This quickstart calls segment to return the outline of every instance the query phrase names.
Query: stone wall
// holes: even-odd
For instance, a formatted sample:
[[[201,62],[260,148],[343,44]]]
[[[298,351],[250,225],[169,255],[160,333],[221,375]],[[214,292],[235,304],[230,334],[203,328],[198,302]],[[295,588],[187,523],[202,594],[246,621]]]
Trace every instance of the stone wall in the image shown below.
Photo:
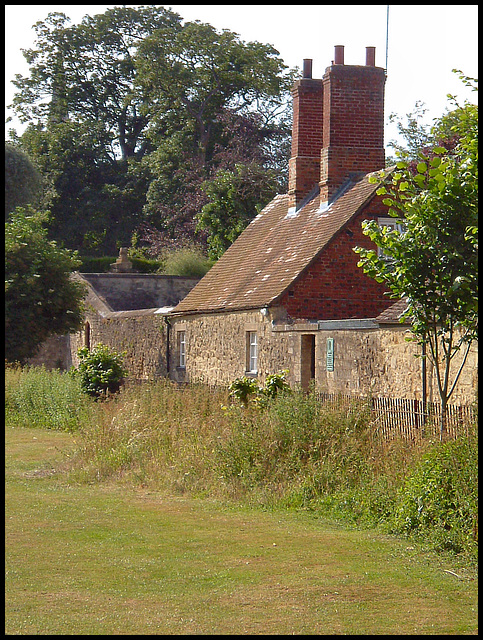
[[[133,379],[149,379],[168,375],[179,382],[203,382],[216,385],[227,385],[235,379],[247,374],[247,333],[256,331],[258,340],[258,370],[256,377],[263,383],[268,375],[284,369],[289,369],[288,381],[292,387],[309,384],[313,347],[315,366],[315,383],[322,392],[364,395],[371,392],[374,396],[422,399],[421,359],[416,357],[418,346],[404,339],[411,334],[405,326],[380,325],[370,320],[323,321],[316,323],[287,324],[283,309],[271,309],[266,316],[258,310],[234,313],[178,316],[166,316],[154,309],[105,313],[101,315],[91,307],[87,310],[85,330],[71,336],[51,338],[43,347],[44,351],[32,363],[57,368],[61,354],[64,369],[78,364],[77,350],[88,343],[91,348],[101,342],[120,352],[126,352],[124,363]],[[459,382],[451,399],[452,404],[469,404],[475,400],[477,387],[477,344],[474,342]],[[427,371],[427,401],[439,401],[435,373],[428,362]],[[179,367],[179,332],[184,332],[186,367]],[[327,370],[327,341],[333,339],[333,371]],[[458,354],[452,370],[456,371],[462,356]],[[170,349],[167,351],[168,331]]]
[[[70,343],[71,358],[74,366],[78,365],[77,350],[84,346],[89,346],[92,350],[97,344],[102,343],[119,352],[125,352],[124,364],[133,379],[144,380],[167,375],[167,327],[163,314],[156,313],[156,309],[118,312],[109,313],[104,317],[92,312],[86,314],[86,324],[83,331],[71,336]]]
[[[417,399],[422,400],[422,360],[418,357],[421,349],[417,344],[406,340],[412,335],[408,328],[403,326],[382,326],[376,329],[323,329],[318,332],[316,340],[318,344],[317,360],[320,364],[317,371],[318,375],[317,383],[327,392],[340,392],[352,394],[364,394],[371,391],[374,396]],[[454,404],[469,404],[475,400],[477,387],[477,344],[473,343],[464,370],[450,401]],[[435,369],[427,360],[427,401],[440,402]],[[334,338],[334,371],[327,371],[326,362],[327,338]],[[456,373],[461,362],[462,352],[455,357],[452,366],[452,372]]]
[[[292,337],[288,335],[276,336],[272,334],[271,318],[264,316],[257,310],[253,311],[224,314],[191,315],[171,318],[170,363],[170,375],[174,380],[190,382],[198,381],[218,385],[227,385],[236,378],[246,375],[247,367],[247,332],[257,331],[260,348],[259,355],[258,378],[263,381],[267,373],[272,373],[276,370],[286,368],[292,363]],[[178,334],[184,330],[186,339],[186,369],[179,368]]]
[[[416,357],[418,346],[404,339],[410,335],[408,327],[379,325],[373,321],[340,321],[286,325],[279,321],[284,311],[274,309],[266,317],[259,311],[224,314],[190,315],[171,318],[170,377],[176,380],[190,382],[198,381],[226,385],[247,373],[247,332],[257,331],[259,353],[257,378],[263,383],[267,375],[283,369],[289,369],[288,381],[293,387],[307,382],[311,356],[308,352],[313,341],[302,338],[313,334],[315,353],[315,382],[318,388],[329,393],[345,393],[353,395],[364,395],[371,392],[375,396],[422,399],[421,359]],[[469,404],[475,400],[477,385],[477,343],[472,347],[461,378],[451,399],[453,404]],[[435,373],[428,362],[427,369],[427,401],[439,401]],[[186,367],[180,369],[177,336],[180,331],[185,332]],[[327,371],[327,338],[332,338],[334,347],[333,371]],[[457,370],[461,358],[461,354],[454,361],[453,371]]]

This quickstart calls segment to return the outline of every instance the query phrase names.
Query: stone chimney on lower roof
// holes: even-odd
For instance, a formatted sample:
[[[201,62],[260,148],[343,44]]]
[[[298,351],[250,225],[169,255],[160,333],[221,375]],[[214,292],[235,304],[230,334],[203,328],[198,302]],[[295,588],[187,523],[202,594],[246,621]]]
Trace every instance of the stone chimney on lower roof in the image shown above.
[[[132,272],[133,268],[132,262],[128,258],[128,247],[121,247],[119,252],[119,256],[114,263],[110,264],[110,271],[117,273],[128,273]]]

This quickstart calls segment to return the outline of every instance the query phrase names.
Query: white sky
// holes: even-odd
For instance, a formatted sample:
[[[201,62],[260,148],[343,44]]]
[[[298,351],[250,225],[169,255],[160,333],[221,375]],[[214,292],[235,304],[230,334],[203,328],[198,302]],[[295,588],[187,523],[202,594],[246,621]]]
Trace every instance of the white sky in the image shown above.
[[[386,116],[393,112],[403,115],[411,111],[417,100],[422,100],[428,108],[427,121],[442,115],[448,102],[446,96],[450,92],[463,101],[465,97],[476,103],[477,94],[464,87],[452,69],[461,69],[465,75],[478,78],[477,34],[478,10],[477,5],[389,5],[388,55],[385,110]],[[313,58],[313,78],[320,78],[333,59],[335,45],[345,45],[345,64],[365,65],[365,46],[376,46],[376,66],[386,67],[386,31],[387,5],[164,5],[177,13],[186,21],[199,20],[210,24],[218,30],[225,28],[238,33],[244,42],[255,41],[274,46],[288,67],[298,66],[301,70],[304,58]],[[21,52],[22,48],[34,47],[35,33],[31,26],[38,20],[44,20],[49,12],[63,12],[76,24],[86,15],[95,15],[117,5],[6,5],[6,106],[11,103],[15,88],[10,82],[17,73],[28,76],[28,67]],[[386,126],[385,143],[396,136],[395,126]],[[6,131],[13,126],[19,133],[22,129],[15,121],[6,125]]]

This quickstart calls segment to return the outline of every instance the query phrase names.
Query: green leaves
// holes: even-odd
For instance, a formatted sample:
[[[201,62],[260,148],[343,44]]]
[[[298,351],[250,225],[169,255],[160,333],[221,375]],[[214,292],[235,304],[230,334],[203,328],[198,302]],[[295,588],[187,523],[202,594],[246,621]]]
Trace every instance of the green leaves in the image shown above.
[[[430,345],[430,357],[436,369],[439,391],[444,405],[454,390],[461,367],[450,381],[450,362],[465,343],[469,345],[476,336],[478,287],[477,278],[478,146],[478,120],[477,105],[467,104],[441,118],[438,131],[458,134],[443,146],[438,144],[423,153],[420,149],[417,154],[418,162],[400,160],[386,183],[377,190],[377,194],[385,196],[383,202],[388,208],[389,215],[405,222],[405,231],[378,229],[374,222],[363,225],[363,232],[382,250],[381,254],[358,247],[354,249],[361,257],[359,264],[370,277],[387,285],[393,298],[407,298],[413,333],[422,341]]]
[[[49,336],[55,334],[64,334],[80,328],[83,318],[83,310],[82,303],[85,291],[83,286],[71,278],[71,274],[80,264],[75,253],[57,247],[55,243],[48,240],[44,225],[49,212],[37,212],[29,206],[25,209],[17,208],[5,226],[5,358],[11,362],[17,361],[23,363],[35,354],[41,343]]]
[[[86,346],[78,351],[79,363],[78,367],[71,370],[71,375],[78,375],[80,378],[82,390],[86,393],[97,398],[104,397],[109,393],[114,393],[118,391],[127,373],[123,366],[123,354],[118,353],[102,343],[98,343],[90,352]]]

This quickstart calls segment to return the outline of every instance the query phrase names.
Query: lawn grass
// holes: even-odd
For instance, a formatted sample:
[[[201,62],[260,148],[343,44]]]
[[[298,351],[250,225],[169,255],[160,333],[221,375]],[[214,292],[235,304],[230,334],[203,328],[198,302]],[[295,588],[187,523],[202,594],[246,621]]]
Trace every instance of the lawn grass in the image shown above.
[[[411,543],[370,530],[359,531],[340,526],[313,514],[243,508],[208,499],[195,499],[121,484],[118,480],[90,484],[69,482],[63,471],[67,454],[75,449],[75,435],[57,431],[6,427],[6,634],[35,635],[106,635],[219,634],[242,635],[281,634],[425,634],[477,634],[477,583],[472,573]]]

